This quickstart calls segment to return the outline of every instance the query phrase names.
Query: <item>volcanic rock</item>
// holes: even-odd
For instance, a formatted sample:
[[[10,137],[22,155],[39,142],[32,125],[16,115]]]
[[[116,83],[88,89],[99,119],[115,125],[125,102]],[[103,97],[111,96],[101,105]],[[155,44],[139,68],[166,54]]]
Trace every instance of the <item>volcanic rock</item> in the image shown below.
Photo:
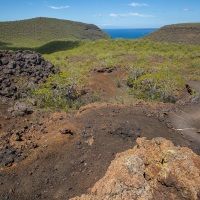
[[[10,98],[15,97],[13,98],[17,99],[21,97],[26,97],[26,92],[27,90],[32,88],[39,83],[43,83],[48,76],[57,72],[54,67],[54,65],[47,61],[42,58],[41,55],[35,52],[29,51],[21,51],[13,52],[3,51],[1,52],[0,53],[0,84],[1,82],[0,89],[0,98],[3,97]]]
[[[24,116],[24,115],[33,113],[33,112],[30,108],[26,103],[17,101],[14,106],[8,109],[9,112],[12,113],[12,116]]]
[[[155,138],[150,141],[143,138],[137,138],[137,144],[133,149],[117,154],[116,158],[112,161],[104,177],[96,183],[88,194],[73,198],[70,200],[108,200],[112,199],[119,200],[128,200],[132,199],[137,200],[149,200],[162,199],[175,200],[186,199],[195,200],[199,199],[200,187],[200,157],[198,156],[189,149],[184,147],[175,147],[172,142],[162,138]]]

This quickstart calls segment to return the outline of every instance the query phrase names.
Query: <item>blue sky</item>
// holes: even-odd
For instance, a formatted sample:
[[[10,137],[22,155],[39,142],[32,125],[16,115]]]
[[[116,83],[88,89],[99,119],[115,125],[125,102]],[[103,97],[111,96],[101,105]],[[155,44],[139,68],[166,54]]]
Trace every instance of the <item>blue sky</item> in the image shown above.
[[[27,19],[37,17],[49,17],[77,21],[94,24],[102,28],[158,28],[164,25],[171,24],[189,22],[200,22],[200,0],[49,0],[45,1],[41,0],[6,0],[1,2],[0,7],[0,21],[10,21]]]

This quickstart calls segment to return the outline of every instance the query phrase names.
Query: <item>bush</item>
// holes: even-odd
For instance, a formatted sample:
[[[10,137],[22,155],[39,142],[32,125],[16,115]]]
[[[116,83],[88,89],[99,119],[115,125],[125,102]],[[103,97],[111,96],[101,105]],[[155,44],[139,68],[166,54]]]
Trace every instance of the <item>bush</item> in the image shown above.
[[[42,108],[52,108],[58,110],[66,110],[69,108],[73,107],[73,102],[82,94],[79,92],[81,87],[79,85],[82,79],[78,79],[72,76],[71,74],[67,73],[61,73],[59,74],[53,75],[49,77],[45,83],[41,85],[37,88],[32,91],[32,97],[38,99],[38,106]]]
[[[133,87],[134,84],[137,79],[144,73],[144,69],[143,69],[139,67],[133,67],[130,74],[128,75],[127,84],[129,87]]]
[[[178,75],[174,75],[174,72],[171,71],[167,68],[163,68],[159,70],[158,71],[151,74],[146,74],[142,75],[137,79],[133,81],[131,87],[132,85],[131,94],[132,94],[137,98],[139,98],[149,100],[156,100],[166,102],[170,102],[174,103],[176,101],[178,93],[179,88],[183,88],[184,86],[184,80]]]

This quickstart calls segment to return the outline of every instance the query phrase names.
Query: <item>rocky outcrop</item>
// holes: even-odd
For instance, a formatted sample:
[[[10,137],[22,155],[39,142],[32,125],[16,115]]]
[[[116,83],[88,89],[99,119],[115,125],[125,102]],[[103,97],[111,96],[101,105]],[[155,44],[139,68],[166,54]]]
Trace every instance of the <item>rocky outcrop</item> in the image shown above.
[[[111,163],[104,177],[96,183],[89,193],[89,194],[73,198],[70,200],[108,200],[112,199],[119,200],[128,200],[132,199],[136,200],[145,200],[168,199],[179,200],[181,199],[196,200],[200,199],[200,157],[193,153],[190,149],[182,147],[175,147],[172,142],[162,138],[156,138],[150,141],[143,138],[137,138],[137,144],[134,148],[119,154],[116,157]]]
[[[35,52],[29,51],[24,51],[10,52],[4,51],[6,52],[0,52],[0,98],[3,97],[12,98],[13,96],[16,100],[17,99],[26,95],[26,90],[32,88],[39,83],[44,82],[46,79],[50,74],[54,74],[56,71],[53,65],[49,62],[45,60],[41,56],[41,55]]]
[[[115,66],[110,66],[106,67],[102,67],[97,69],[94,69],[94,72],[103,73],[111,73],[117,70],[117,67]]]

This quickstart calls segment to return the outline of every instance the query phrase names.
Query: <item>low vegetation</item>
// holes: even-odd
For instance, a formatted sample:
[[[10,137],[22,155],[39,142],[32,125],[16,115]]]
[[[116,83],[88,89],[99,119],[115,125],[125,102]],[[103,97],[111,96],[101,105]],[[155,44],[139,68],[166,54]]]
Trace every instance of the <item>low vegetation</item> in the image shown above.
[[[31,93],[32,97],[39,99],[39,106],[45,108],[50,108],[66,110],[69,108],[77,108],[85,104],[98,100],[102,98],[99,94],[95,94],[87,93],[86,88],[90,86],[89,77],[91,72],[98,68],[113,67],[120,69],[126,73],[122,78],[116,77],[116,88],[123,90],[123,94],[129,95],[130,99],[142,99],[149,101],[176,102],[184,88],[187,80],[200,80],[200,45],[194,45],[157,42],[148,39],[130,40],[117,39],[117,40],[104,39],[92,40],[80,40],[87,39],[85,33],[87,32],[90,39],[105,38],[110,38],[94,26],[62,20],[43,18],[37,18],[32,20],[6,23],[0,23],[0,26],[5,32],[0,35],[0,49],[12,50],[25,49],[33,50],[42,53],[43,57],[54,64],[55,66],[60,68],[60,74],[51,75],[46,82],[42,84]],[[174,30],[179,30],[191,29],[190,24],[185,25],[181,25],[165,27],[157,31]],[[23,33],[28,36],[21,35],[20,29],[29,23],[29,31]],[[33,23],[40,24],[38,31],[39,37],[34,30]],[[9,32],[9,27],[12,27],[17,36],[13,38]],[[75,32],[73,27],[74,23],[79,25],[80,31]],[[68,36],[65,31],[66,22],[69,25]],[[195,24],[192,28],[199,31],[199,24]],[[42,26],[51,20],[51,24],[47,26]],[[149,38],[158,33],[154,32]],[[60,22],[58,31],[56,26]],[[95,35],[94,31],[101,34]],[[1,38],[8,38],[5,40],[1,40]],[[31,37],[28,33],[32,33]]]
[[[64,93],[63,87],[75,86],[77,91],[81,91],[86,86],[88,86],[88,75],[91,70],[101,67],[115,66],[126,71],[126,77],[122,80],[116,79],[116,87],[124,88],[129,94],[131,98],[142,99],[150,101],[175,102],[185,86],[185,82],[188,80],[200,80],[200,68],[198,67],[200,64],[200,58],[199,54],[200,50],[200,46],[182,45],[174,44],[158,43],[148,40],[125,40],[120,39],[116,40],[104,40],[81,42],[78,47],[68,50],[44,55],[45,58],[53,63],[61,69],[61,75],[52,75],[47,82],[38,90],[34,93],[38,95],[43,95],[43,99],[46,99],[47,106],[54,103],[54,107],[64,105],[71,105],[68,103],[63,104],[63,99],[70,102],[69,95],[66,99],[69,90],[66,89]],[[60,87],[60,95],[55,94],[50,86],[56,84],[59,89]],[[77,100],[79,98],[73,98]]]

